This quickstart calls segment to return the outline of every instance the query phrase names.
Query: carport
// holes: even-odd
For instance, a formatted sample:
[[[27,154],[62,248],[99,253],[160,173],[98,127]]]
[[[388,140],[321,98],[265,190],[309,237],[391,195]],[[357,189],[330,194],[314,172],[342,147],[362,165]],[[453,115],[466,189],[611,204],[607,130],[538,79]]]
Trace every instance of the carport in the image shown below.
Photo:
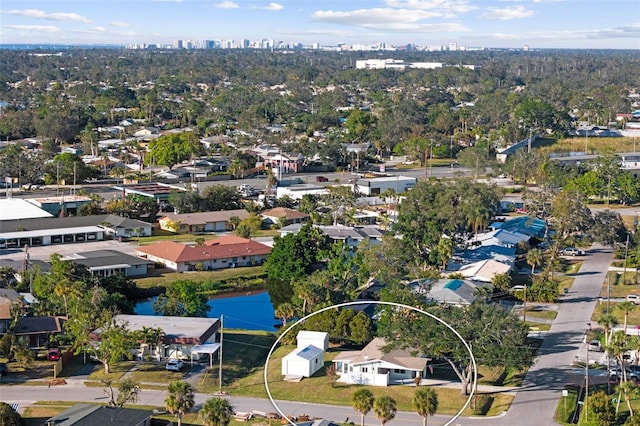
[[[212,364],[213,356],[219,349],[221,345],[220,343],[206,343],[208,344],[194,345],[191,349],[191,365],[193,365],[194,354],[208,354],[210,361],[210,368],[212,368]]]

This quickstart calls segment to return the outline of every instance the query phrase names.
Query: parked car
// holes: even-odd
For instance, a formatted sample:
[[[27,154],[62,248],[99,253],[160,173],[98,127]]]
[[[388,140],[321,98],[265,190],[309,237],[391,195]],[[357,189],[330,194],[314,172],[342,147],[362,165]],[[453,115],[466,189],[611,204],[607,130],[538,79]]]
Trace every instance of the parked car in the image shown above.
[[[182,360],[176,359],[171,359],[166,365],[166,370],[169,371],[173,371],[177,372],[181,371],[184,366],[184,362]]]
[[[567,256],[581,256],[585,255],[585,251],[582,249],[580,249],[572,247],[567,247],[561,251],[561,254]]]
[[[328,182],[328,178],[324,176],[317,176],[316,178],[316,182]]]
[[[0,376],[3,376],[9,373],[9,371],[7,363],[1,362],[0,365]]]
[[[630,294],[626,296],[626,300],[632,302],[637,305],[640,304],[640,295],[632,294]]]
[[[601,343],[599,340],[592,340],[588,345],[588,350],[591,351],[600,351],[602,350]]]
[[[61,357],[61,352],[59,348],[49,348],[47,352],[47,359],[50,361],[58,361]]]

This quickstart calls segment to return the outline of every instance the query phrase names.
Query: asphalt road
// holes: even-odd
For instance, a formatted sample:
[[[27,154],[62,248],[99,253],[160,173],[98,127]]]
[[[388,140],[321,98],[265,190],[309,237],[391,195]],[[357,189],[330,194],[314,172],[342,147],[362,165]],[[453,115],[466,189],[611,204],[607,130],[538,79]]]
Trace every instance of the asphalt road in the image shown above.
[[[565,385],[576,380],[576,376],[572,372],[571,365],[580,349],[605,278],[606,273],[613,257],[612,250],[599,247],[592,247],[575,277],[574,283],[569,293],[562,297],[557,316],[550,329],[539,351],[539,355],[530,369],[507,414],[503,417],[490,422],[491,425],[508,425],[531,426],[554,425],[553,416],[557,404],[561,397],[561,392]]]

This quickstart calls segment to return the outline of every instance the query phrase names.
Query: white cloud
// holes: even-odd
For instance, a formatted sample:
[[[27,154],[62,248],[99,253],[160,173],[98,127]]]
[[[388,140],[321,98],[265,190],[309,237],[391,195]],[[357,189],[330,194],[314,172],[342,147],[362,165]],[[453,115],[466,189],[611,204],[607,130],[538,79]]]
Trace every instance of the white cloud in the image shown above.
[[[315,21],[354,26],[364,28],[371,30],[401,32],[433,32],[440,31],[444,32],[465,31],[469,30],[466,26],[460,23],[454,23],[439,22],[431,24],[423,21],[435,18],[439,19],[450,18],[448,13],[432,11],[405,9],[379,8],[372,9],[362,9],[351,11],[317,11],[312,14],[311,19]]]
[[[3,28],[19,31],[52,33],[57,33],[61,32],[59,28],[55,26],[50,26],[28,25],[7,25]]]
[[[280,10],[284,8],[284,6],[278,3],[270,2],[267,6],[263,7],[263,9],[268,10],[275,11]]]
[[[88,28],[87,31],[90,32],[95,32],[102,33],[106,32],[106,29],[104,27],[100,26],[95,26],[97,27]]]
[[[435,10],[444,13],[452,14],[465,13],[478,9],[478,7],[474,5],[468,0],[386,0],[385,3],[389,7],[406,9],[427,10]]]
[[[0,13],[11,15],[21,16],[39,19],[53,20],[56,21],[73,22],[90,23],[91,21],[87,18],[82,16],[75,13],[48,13],[42,10],[36,9],[26,9],[20,10],[15,9],[11,10],[4,10]]]
[[[239,8],[239,5],[236,3],[232,1],[224,1],[220,3],[216,3],[214,6],[215,8],[224,9],[232,9]]]
[[[125,28],[130,26],[127,22],[119,21],[114,21],[110,22],[110,25],[114,27]]]
[[[487,19],[508,20],[533,17],[534,11],[526,8],[521,5],[503,8],[489,8],[488,11],[482,14],[481,18]]]
[[[605,29],[571,31],[573,30],[566,30],[520,33],[495,33],[479,35],[480,38],[488,39],[509,40],[550,40],[554,41],[559,40],[564,41],[575,41],[615,39],[640,39],[640,23],[631,25]]]

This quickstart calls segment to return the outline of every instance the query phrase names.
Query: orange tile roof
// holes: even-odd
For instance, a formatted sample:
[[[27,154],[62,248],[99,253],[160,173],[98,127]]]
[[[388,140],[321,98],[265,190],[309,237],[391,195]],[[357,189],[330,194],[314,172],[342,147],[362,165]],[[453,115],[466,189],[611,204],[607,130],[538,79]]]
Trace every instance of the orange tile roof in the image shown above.
[[[282,207],[279,207],[267,210],[266,210],[261,213],[262,216],[275,217],[277,218],[284,217],[291,220],[294,219],[300,219],[309,218],[309,215],[292,209]]]
[[[223,259],[243,256],[266,255],[271,253],[271,247],[260,243],[256,241],[243,239],[243,242],[227,243],[220,244],[213,240],[209,241],[203,247],[195,247],[186,245],[171,241],[163,241],[148,245],[149,246],[137,248],[138,253],[142,253],[177,263],[198,261],[212,259]]]

